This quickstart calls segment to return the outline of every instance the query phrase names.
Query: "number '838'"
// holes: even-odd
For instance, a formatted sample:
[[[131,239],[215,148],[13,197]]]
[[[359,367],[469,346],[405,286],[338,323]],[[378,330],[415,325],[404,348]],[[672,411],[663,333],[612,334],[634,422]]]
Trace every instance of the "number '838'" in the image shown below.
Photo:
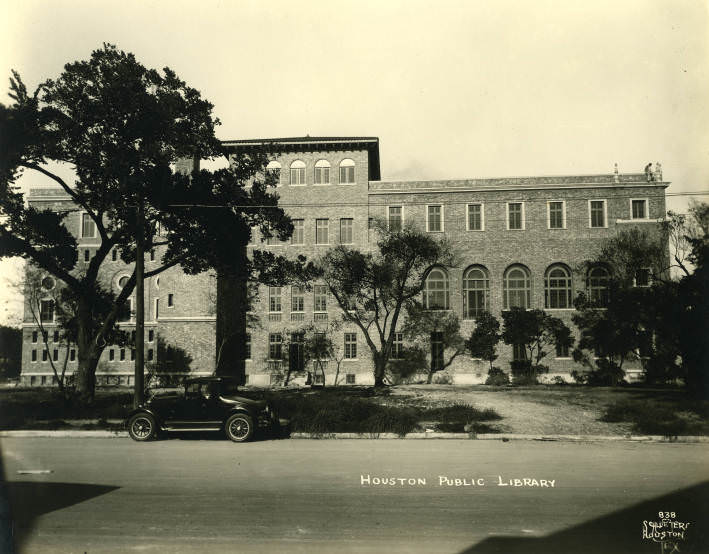
[[[670,518],[674,518],[676,517],[676,513],[674,512],[658,512],[658,514],[659,518],[663,519]]]

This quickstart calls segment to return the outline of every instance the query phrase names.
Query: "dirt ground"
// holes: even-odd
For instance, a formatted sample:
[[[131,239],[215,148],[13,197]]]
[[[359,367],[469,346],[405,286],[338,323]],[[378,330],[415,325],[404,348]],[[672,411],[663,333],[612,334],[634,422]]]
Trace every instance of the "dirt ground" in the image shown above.
[[[605,435],[615,436],[630,434],[632,423],[611,423],[599,421],[607,404],[627,398],[638,397],[648,393],[618,389],[569,387],[489,388],[436,385],[394,386],[386,403],[427,407],[436,407],[458,403],[469,404],[479,409],[492,408],[503,418],[499,421],[490,423],[498,432],[524,434]]]

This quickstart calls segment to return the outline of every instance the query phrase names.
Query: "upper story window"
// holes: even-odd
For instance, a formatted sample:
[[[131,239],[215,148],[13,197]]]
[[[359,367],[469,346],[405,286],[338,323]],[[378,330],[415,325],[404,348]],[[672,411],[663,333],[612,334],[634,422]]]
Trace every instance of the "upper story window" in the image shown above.
[[[304,219],[292,219],[293,227],[293,233],[291,237],[291,244],[298,245],[304,244]]]
[[[427,205],[427,232],[444,232],[444,209],[442,205]]]
[[[509,309],[515,307],[527,309],[531,308],[531,279],[529,270],[525,266],[519,265],[513,265],[506,270],[503,279],[503,309]]]
[[[305,292],[303,287],[299,286],[292,286],[291,291],[291,297],[292,303],[291,312],[304,312],[304,300]]]
[[[631,215],[631,219],[649,219],[648,204],[647,199],[631,199],[630,202]]]
[[[54,300],[50,299],[40,300],[40,322],[54,322],[54,306],[55,308]]]
[[[339,182],[342,184],[351,184],[355,183],[355,162],[351,159],[348,158],[341,161],[339,168]]]
[[[424,296],[423,300],[424,308],[428,310],[448,310],[450,306],[449,297],[449,286],[448,277],[445,271],[439,268],[433,268],[427,275],[424,286]]]
[[[315,162],[314,173],[314,184],[321,185],[330,184],[330,170],[331,164],[326,160],[322,159]]]
[[[272,160],[274,161],[269,162],[266,168],[267,175],[269,179],[274,181],[275,186],[279,186],[280,182],[281,170],[281,165],[278,161]]]
[[[81,226],[81,238],[96,238],[96,225],[94,221],[88,213],[82,213]]]
[[[566,222],[565,201],[549,201],[547,203],[548,229],[566,229]]]
[[[314,285],[313,289],[314,293],[314,312],[327,312],[327,287],[324,285]]]
[[[269,333],[269,359],[274,360],[281,360],[283,357],[283,352],[282,348],[283,338],[280,333]]]
[[[296,160],[291,163],[290,170],[290,185],[306,185],[306,167],[305,163],[301,160]]]
[[[329,219],[316,219],[316,231],[315,244],[329,244]]]
[[[353,226],[354,220],[351,218],[340,218],[340,244],[353,244]]]
[[[570,270],[566,266],[560,265],[553,265],[547,269],[545,277],[545,308],[552,309],[564,309],[571,308],[572,304],[572,283]]]
[[[403,225],[403,206],[389,206],[387,215],[388,229],[391,231],[398,231],[402,229]]]
[[[357,337],[356,333],[344,333],[344,359],[357,359]]]
[[[609,292],[608,288],[610,279],[610,273],[604,266],[596,266],[589,269],[587,276],[587,290],[589,299],[592,304],[598,307],[604,307],[608,305],[609,297]]]
[[[487,270],[482,266],[473,266],[465,271],[463,278],[463,315],[464,319],[474,319],[480,316],[483,311],[489,310],[489,278]]]
[[[282,312],[282,291],[281,287],[269,287],[269,312]]]
[[[472,204],[468,204],[466,208],[467,212],[467,230],[472,231],[480,231],[484,230],[484,207],[482,203],[476,203]]]
[[[589,200],[589,226],[592,228],[603,228],[607,226],[606,219],[606,200]]]
[[[523,230],[525,227],[525,221],[524,202],[511,202],[507,204],[507,230]]]

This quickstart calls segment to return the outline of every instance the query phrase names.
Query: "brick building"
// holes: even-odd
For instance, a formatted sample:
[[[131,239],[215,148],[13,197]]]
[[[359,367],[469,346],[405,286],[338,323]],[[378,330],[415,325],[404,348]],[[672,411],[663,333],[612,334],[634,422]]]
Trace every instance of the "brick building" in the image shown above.
[[[434,181],[381,181],[377,137],[305,137],[292,139],[240,140],[223,143],[234,153],[267,147],[273,156],[268,169],[278,173],[280,204],[294,220],[295,232],[287,243],[253,237],[250,244],[289,256],[301,254],[315,260],[337,243],[365,250],[373,247],[375,238],[369,228],[372,218],[384,219],[391,225],[414,222],[427,232],[445,234],[452,240],[461,261],[460,267],[430,271],[423,300],[431,307],[454,310],[461,319],[464,336],[472,330],[476,313],[485,308],[499,317],[501,310],[517,305],[548,310],[571,326],[572,300],[580,290],[602,296],[606,274],[604,269],[581,270],[581,264],[593,256],[602,240],[631,225],[655,230],[665,215],[665,183],[660,170],[648,176],[644,173],[556,176]],[[189,372],[209,375],[215,368],[215,281],[212,274],[189,276],[173,267],[145,283],[146,361],[155,360],[158,336],[168,345],[177,345],[189,355]],[[293,287],[259,287],[259,301],[252,309],[259,322],[250,329],[246,370],[249,384],[264,385],[277,382],[283,365],[277,360],[291,334],[309,324],[323,325],[340,318],[338,305],[321,285],[315,284],[310,292]],[[53,379],[48,357],[63,359],[61,346],[53,347],[46,353],[31,313],[25,310],[22,380],[27,385],[49,385]],[[365,340],[353,325],[345,325],[337,331],[344,356],[340,367],[341,383],[372,384],[372,365]],[[131,350],[107,346],[97,372],[98,384],[132,384]],[[454,383],[476,383],[485,381],[488,363],[460,355],[447,371]],[[77,233],[80,243],[80,262],[88,260],[99,241],[81,212],[68,213],[66,225]],[[68,210],[72,204],[59,190],[31,190],[28,201],[39,207]],[[544,359],[553,375],[567,376],[576,366],[568,352],[558,351]],[[107,262],[103,276],[106,285],[118,290],[129,269],[119,260]],[[496,365],[507,369],[515,349],[500,343]],[[159,252],[146,258],[146,271],[160,260]],[[45,329],[52,330],[51,314],[43,313]],[[135,322],[129,317],[119,324],[129,330]],[[638,276],[638,287],[647,284],[648,274]],[[328,382],[335,376],[332,363],[326,371]],[[628,370],[630,378],[641,370],[637,366]],[[69,371],[77,365],[70,354]]]

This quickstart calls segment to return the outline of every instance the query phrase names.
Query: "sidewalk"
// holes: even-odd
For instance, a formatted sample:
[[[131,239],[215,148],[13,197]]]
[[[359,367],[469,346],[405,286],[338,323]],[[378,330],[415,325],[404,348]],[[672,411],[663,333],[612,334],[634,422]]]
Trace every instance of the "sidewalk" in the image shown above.
[[[416,432],[401,436],[394,433],[365,434],[351,433],[328,433],[315,435],[308,433],[291,433],[290,438],[301,440],[363,439],[406,440],[495,440],[508,441],[512,440],[543,441],[553,442],[557,441],[576,442],[623,442],[684,443],[709,443],[709,436],[685,436],[669,437],[658,435],[636,435],[614,436],[590,435],[533,435],[511,434],[479,434],[431,432]],[[124,430],[113,431],[107,430],[84,430],[65,429],[61,430],[14,430],[0,431],[0,438],[128,438],[128,433]]]

